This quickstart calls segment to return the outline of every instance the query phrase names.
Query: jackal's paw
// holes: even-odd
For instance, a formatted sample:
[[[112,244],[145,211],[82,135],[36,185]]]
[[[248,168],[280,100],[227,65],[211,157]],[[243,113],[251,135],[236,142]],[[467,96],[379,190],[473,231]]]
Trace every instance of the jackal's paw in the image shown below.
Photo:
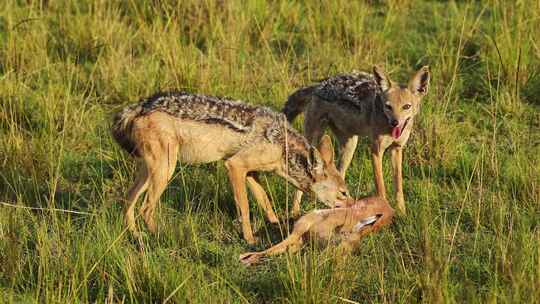
[[[405,216],[406,214],[406,206],[405,201],[402,195],[397,194],[396,201],[396,205],[397,213],[402,216]]]
[[[143,231],[141,231],[135,227],[130,227],[128,231],[127,237],[133,244],[137,244],[142,242],[144,237],[146,236],[146,233]]]
[[[290,220],[294,220],[294,221],[298,219],[303,215],[301,210],[295,210],[291,211],[288,215],[288,219]]]
[[[250,266],[259,262],[262,256],[260,253],[256,252],[249,252],[247,253],[241,254],[239,257],[239,261],[243,264],[247,266]]]
[[[406,216],[407,212],[406,213],[406,208],[404,204],[402,205],[398,204],[397,207],[397,214],[401,216]]]
[[[252,246],[257,244],[259,240],[259,238],[257,237],[252,237],[250,238],[245,238],[245,242],[246,241],[248,245],[252,245]]]
[[[268,221],[272,224],[279,224],[279,220],[277,216],[273,215],[275,216],[270,216],[268,217]]]
[[[142,237],[142,235],[140,231],[134,228],[135,229],[130,229],[129,232],[129,236],[134,239],[141,239]]]
[[[147,223],[147,227],[148,231],[152,234],[156,234],[157,232],[157,225],[152,221]]]

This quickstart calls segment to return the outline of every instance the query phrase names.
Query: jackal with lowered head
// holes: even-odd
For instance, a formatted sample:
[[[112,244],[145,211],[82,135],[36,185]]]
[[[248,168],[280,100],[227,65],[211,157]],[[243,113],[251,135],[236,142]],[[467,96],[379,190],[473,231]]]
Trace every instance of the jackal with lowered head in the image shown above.
[[[300,89],[291,95],[285,105],[283,111],[291,123],[300,113],[304,112],[304,133],[308,141],[312,144],[317,143],[328,126],[338,138],[340,149],[339,169],[341,176],[344,177],[353,157],[358,141],[358,136],[368,137],[371,142],[371,151],[377,194],[382,197],[387,197],[383,178],[382,161],[383,155],[386,149],[390,148],[391,152],[397,205],[398,210],[405,214],[405,205],[402,181],[402,153],[412,131],[414,119],[419,112],[422,98],[427,94],[430,80],[430,72],[428,67],[424,66],[412,77],[407,85],[400,85],[392,81],[380,67],[374,67],[373,74],[358,72],[350,74],[341,74],[326,79],[315,85]],[[293,212],[298,210],[302,193],[297,192],[293,205]]]
[[[346,185],[334,164],[332,143],[329,137],[323,138],[318,149],[310,145],[307,140],[289,125],[284,115],[263,107],[254,106],[230,99],[180,92],[156,94],[137,104],[126,107],[115,116],[112,131],[115,140],[128,152],[139,159],[138,171],[136,181],[128,192],[125,211],[125,220],[129,229],[136,235],[134,211],[136,201],[143,192],[147,191],[140,211],[149,230],[155,232],[154,211],[161,195],[173,174],[178,160],[187,164],[206,163],[224,160],[233,189],[235,201],[240,212],[244,239],[251,244],[255,243],[250,221],[246,183],[254,195],[255,199],[265,212],[270,222],[275,223],[279,221],[272,208],[272,204],[258,180],[257,171],[272,171],[283,177],[298,189],[305,192],[313,192],[320,201],[331,207],[349,197]]]

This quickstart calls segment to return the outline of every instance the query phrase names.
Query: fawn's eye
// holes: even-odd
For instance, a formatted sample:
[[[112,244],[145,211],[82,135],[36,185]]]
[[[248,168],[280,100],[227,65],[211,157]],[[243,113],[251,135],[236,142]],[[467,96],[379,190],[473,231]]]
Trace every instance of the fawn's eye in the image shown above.
[[[409,104],[407,104],[402,107],[404,108],[402,109],[407,110],[411,108],[411,105]]]

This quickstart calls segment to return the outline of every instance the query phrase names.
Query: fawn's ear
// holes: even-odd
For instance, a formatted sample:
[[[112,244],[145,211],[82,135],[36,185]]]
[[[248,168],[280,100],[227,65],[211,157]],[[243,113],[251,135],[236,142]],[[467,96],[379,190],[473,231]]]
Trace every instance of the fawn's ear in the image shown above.
[[[321,140],[318,149],[321,155],[322,159],[326,165],[331,165],[334,161],[334,152],[333,148],[332,141],[329,135],[324,135]]]
[[[373,69],[373,74],[376,82],[380,87],[383,92],[389,90],[392,85],[391,81],[387,76],[383,68],[379,66],[374,66]]]
[[[411,92],[420,96],[424,96],[427,94],[429,86],[430,80],[430,75],[429,66],[423,66],[421,69],[416,72],[409,82],[409,83],[408,87]]]

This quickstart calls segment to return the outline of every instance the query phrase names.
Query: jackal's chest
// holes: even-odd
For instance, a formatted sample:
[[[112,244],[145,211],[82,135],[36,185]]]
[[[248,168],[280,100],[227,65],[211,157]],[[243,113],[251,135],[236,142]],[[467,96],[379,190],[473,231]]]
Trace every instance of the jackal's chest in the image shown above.
[[[380,146],[385,150],[392,146],[397,146],[404,147],[406,144],[411,134],[413,126],[413,121],[412,118],[398,138],[394,138],[391,134],[391,128],[383,128],[376,130],[374,130],[373,134],[373,138],[378,141]]]

